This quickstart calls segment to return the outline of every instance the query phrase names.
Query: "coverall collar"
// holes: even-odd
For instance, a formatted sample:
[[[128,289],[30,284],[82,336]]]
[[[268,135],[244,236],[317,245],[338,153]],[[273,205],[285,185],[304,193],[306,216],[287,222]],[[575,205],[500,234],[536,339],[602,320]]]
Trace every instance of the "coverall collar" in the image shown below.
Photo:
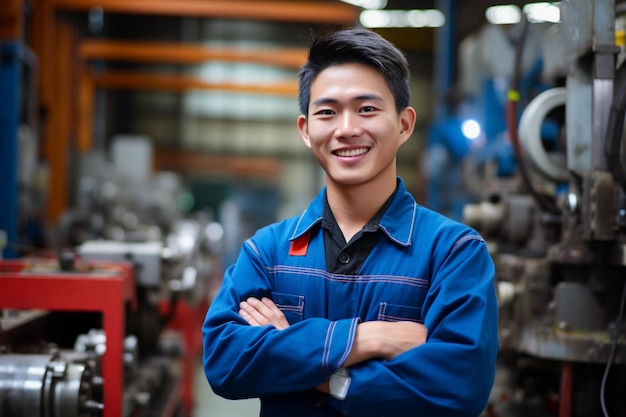
[[[403,180],[399,176],[397,179],[397,190],[393,199],[389,207],[380,222],[381,229],[388,238],[398,244],[404,246],[409,246],[411,243],[413,227],[416,216],[417,204],[412,196],[407,190]],[[306,210],[301,214],[297,222],[294,231],[288,240],[292,241],[300,237],[322,221],[326,189],[325,186],[317,195]]]

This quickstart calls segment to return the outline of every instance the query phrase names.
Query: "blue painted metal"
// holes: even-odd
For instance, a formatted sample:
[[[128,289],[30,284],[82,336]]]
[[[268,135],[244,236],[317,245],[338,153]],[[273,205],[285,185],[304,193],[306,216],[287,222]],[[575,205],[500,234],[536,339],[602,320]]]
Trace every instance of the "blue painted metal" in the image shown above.
[[[463,180],[463,173],[462,162],[471,150],[471,141],[462,133],[462,124],[463,120],[455,116],[448,116],[433,123],[428,132],[428,140],[426,154],[423,163],[423,168],[428,178],[427,191],[428,207],[456,220],[462,220],[463,206],[470,202],[470,194]]]
[[[6,234],[8,245],[0,250],[0,257],[9,258],[17,257],[17,252],[12,245],[16,243],[18,230],[18,197],[19,193],[18,176],[18,131],[21,120],[23,67],[26,54],[24,46],[18,42],[5,42],[0,45],[0,230]]]
[[[434,78],[435,113],[434,119],[442,119],[450,115],[451,111],[444,98],[454,83],[455,75],[454,71],[455,65],[456,48],[455,37],[455,0],[436,0],[436,8],[444,14],[446,21],[444,26],[436,29],[435,36]]]

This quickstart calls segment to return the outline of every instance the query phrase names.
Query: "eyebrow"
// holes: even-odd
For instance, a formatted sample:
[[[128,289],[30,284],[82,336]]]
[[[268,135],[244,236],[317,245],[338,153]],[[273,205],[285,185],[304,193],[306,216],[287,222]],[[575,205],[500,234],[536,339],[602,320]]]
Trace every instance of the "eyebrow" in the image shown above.
[[[384,101],[383,97],[376,94],[364,94],[352,98],[351,101],[362,101],[367,100]],[[338,100],[333,98],[328,98],[322,97],[313,101],[312,105],[316,106],[326,104],[334,104],[338,102]]]

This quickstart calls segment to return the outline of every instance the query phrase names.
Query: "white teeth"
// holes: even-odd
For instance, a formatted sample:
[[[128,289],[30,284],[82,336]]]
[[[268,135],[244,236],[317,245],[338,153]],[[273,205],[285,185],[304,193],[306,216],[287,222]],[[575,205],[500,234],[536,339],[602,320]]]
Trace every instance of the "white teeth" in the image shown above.
[[[352,157],[364,154],[368,151],[368,148],[364,147],[365,148],[361,148],[349,150],[342,150],[336,151],[336,155],[342,157]]]

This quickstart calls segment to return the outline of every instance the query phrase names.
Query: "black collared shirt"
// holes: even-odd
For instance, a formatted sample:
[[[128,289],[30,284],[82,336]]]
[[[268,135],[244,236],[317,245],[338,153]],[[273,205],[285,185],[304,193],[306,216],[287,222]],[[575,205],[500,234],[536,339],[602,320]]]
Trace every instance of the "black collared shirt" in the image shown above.
[[[324,235],[326,266],[327,271],[331,273],[346,274],[357,274],[369,254],[375,246],[380,236],[380,229],[379,224],[381,219],[391,202],[396,192],[393,193],[369,222],[347,242],[341,230],[338,225],[326,198],[324,206],[324,212],[322,222],[322,227],[324,231]]]

